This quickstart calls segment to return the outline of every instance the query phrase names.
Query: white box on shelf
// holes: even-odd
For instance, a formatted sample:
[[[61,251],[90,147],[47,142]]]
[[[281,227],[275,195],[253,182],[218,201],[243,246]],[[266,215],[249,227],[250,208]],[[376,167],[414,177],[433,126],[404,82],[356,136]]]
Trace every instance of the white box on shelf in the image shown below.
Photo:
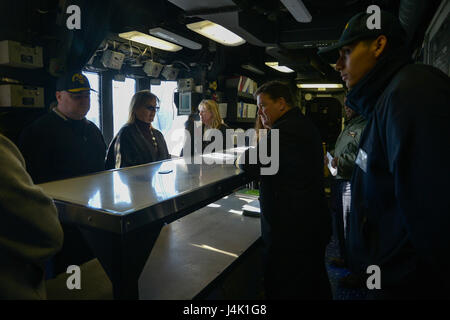
[[[18,42],[9,40],[0,41],[0,65],[6,65],[14,67],[18,67],[34,69],[43,67],[43,52],[42,47],[38,46],[30,46],[24,45]]]
[[[31,107],[44,108],[44,88],[40,87],[29,86],[14,84],[8,84],[4,85],[0,85],[0,107]]]

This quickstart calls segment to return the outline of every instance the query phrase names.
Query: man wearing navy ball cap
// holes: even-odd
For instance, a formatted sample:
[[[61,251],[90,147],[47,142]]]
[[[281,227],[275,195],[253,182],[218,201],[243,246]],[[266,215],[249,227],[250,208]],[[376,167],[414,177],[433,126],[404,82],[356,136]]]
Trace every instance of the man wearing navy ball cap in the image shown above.
[[[57,180],[104,170],[104,159],[106,151],[106,146],[100,130],[91,122],[85,118],[90,108],[90,85],[88,79],[80,72],[69,72],[57,80],[56,91],[57,106],[47,114],[37,120],[29,127],[25,129],[20,138],[20,148],[26,160],[27,168],[35,183]]]
[[[380,299],[407,299],[450,298],[450,254],[450,202],[448,198],[448,178],[450,174],[448,141],[450,141],[450,81],[448,76],[434,67],[413,63],[406,49],[406,36],[397,18],[385,11],[381,11],[379,29],[369,27],[373,15],[363,12],[356,15],[347,23],[338,44],[319,50],[319,54],[331,63],[336,63],[336,69],[350,90],[347,96],[347,105],[368,120],[366,128],[361,138],[355,168],[352,179],[352,210],[349,223],[348,246],[348,261],[353,272],[365,274],[367,266],[378,265],[381,272],[381,289],[369,290],[369,298]]]
[[[106,151],[106,146],[102,134],[95,124],[85,118],[90,108],[90,85],[88,79],[79,71],[69,72],[57,80],[56,87],[57,106],[46,114],[34,122],[22,132],[19,143],[19,147],[25,159],[27,170],[35,183],[40,183],[83,175],[104,170],[104,162]],[[55,273],[65,272],[68,265],[80,265],[93,257],[92,253],[76,227],[63,224],[64,236],[64,242],[62,250],[55,258]]]

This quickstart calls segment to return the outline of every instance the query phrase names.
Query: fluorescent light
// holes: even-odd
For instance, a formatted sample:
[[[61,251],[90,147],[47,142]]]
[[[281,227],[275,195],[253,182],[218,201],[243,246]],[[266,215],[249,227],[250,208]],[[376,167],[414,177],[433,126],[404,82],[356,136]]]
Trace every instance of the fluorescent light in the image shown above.
[[[194,50],[198,50],[202,48],[202,45],[196,42],[190,40],[179,35],[159,27],[148,30],[150,31],[149,32],[149,33],[160,38],[167,40],[180,45]]]
[[[343,85],[341,84],[332,84],[329,83],[325,84],[297,84],[297,87],[300,88],[343,88]]]
[[[307,23],[311,22],[312,18],[310,13],[301,0],[280,0],[284,5],[287,9],[298,22]]]
[[[162,50],[174,52],[178,51],[182,49],[182,47],[177,45],[155,37],[136,31],[130,31],[132,32],[120,33],[118,36],[121,38],[133,41],[157,48]]]
[[[208,20],[204,20],[196,23],[187,24],[186,27],[193,31],[198,33],[210,39],[220,43],[227,46],[238,46],[245,43],[245,40],[229,30],[223,27]]]
[[[284,66],[279,66],[279,63],[277,62],[265,62],[266,65],[278,71],[285,73],[291,73],[295,71],[293,70],[288,67]]]

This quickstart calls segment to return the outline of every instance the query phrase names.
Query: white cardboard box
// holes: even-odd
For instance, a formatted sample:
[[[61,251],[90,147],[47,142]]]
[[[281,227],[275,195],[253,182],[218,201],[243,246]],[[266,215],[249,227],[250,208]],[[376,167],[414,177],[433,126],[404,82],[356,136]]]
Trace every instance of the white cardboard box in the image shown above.
[[[6,65],[14,67],[31,68],[43,68],[43,52],[42,47],[38,46],[33,47],[29,46],[22,45],[21,43],[9,40],[0,41],[0,65]]]
[[[8,84],[4,85],[0,85],[0,107],[31,107],[44,108],[44,88],[40,87],[27,86],[15,84]]]

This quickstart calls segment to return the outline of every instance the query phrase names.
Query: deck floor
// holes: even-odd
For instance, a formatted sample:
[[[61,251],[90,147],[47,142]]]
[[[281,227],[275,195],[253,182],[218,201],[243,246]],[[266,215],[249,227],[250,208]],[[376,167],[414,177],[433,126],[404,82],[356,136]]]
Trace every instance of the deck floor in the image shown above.
[[[359,289],[350,289],[341,287],[338,283],[340,279],[350,273],[350,271],[344,268],[339,268],[334,266],[329,263],[328,258],[339,257],[338,243],[334,235],[333,235],[332,239],[326,250],[326,266],[332,290],[334,300],[364,300],[366,296],[368,289],[363,288]]]

